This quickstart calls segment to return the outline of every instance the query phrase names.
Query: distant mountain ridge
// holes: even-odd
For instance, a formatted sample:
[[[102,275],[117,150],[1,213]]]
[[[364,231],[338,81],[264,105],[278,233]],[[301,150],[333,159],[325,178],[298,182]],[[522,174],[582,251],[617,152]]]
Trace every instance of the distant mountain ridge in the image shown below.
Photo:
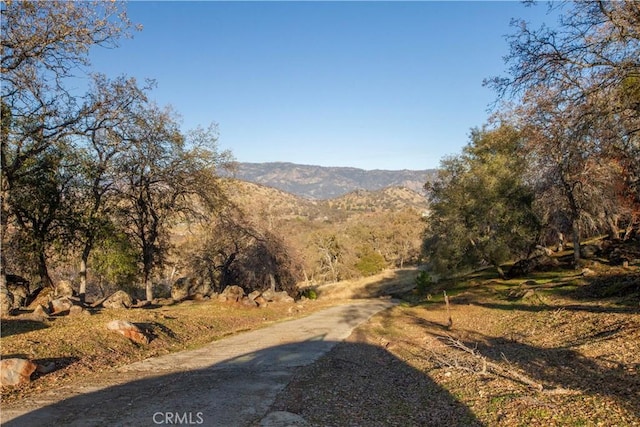
[[[297,164],[285,162],[251,163],[240,162],[232,175],[238,179],[272,187],[304,198],[324,200],[336,198],[357,190],[377,191],[389,187],[403,187],[422,194],[424,184],[435,176],[436,170],[400,170],[396,171],[386,170],[366,170],[350,167],[329,167]]]

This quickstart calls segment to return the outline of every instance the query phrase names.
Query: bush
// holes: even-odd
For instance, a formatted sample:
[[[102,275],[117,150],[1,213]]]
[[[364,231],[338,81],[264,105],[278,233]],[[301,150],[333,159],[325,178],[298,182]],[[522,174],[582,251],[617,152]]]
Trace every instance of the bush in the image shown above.
[[[418,292],[423,295],[427,293],[433,284],[430,274],[422,270],[416,278],[416,284]]]
[[[379,273],[385,269],[386,263],[384,257],[380,254],[374,251],[369,248],[363,248],[360,256],[358,261],[355,265],[356,269],[364,276],[370,276]]]
[[[308,288],[303,291],[302,292],[302,296],[308,299],[313,300],[317,299],[317,293],[314,289]]]

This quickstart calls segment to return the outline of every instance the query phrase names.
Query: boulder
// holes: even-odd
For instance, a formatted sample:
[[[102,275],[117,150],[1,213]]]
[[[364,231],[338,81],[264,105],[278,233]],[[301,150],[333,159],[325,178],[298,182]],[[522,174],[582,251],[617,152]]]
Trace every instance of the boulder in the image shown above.
[[[132,341],[139,344],[148,344],[150,340],[148,336],[137,326],[127,321],[121,320],[114,320],[109,322],[106,326],[108,330],[112,330],[121,334]]]
[[[58,297],[71,297],[75,295],[75,292],[72,285],[71,281],[67,280],[61,280],[56,284],[55,289],[55,296]]]
[[[253,301],[257,303],[258,307],[262,307],[260,308],[267,307],[268,303],[264,297],[260,296]]]
[[[248,298],[252,300],[254,300],[260,296],[262,292],[257,290],[256,290],[248,294]]]
[[[107,309],[130,308],[133,304],[133,300],[131,296],[126,292],[122,290],[118,290],[103,301],[102,302],[102,306]]]
[[[46,308],[42,305],[37,305],[33,312],[30,315],[31,320],[38,321],[43,321],[48,319],[50,314]]]
[[[591,259],[595,257],[600,253],[601,249],[599,246],[595,245],[584,245],[580,247],[580,254],[582,258],[587,259]]]
[[[201,300],[211,293],[211,288],[209,284],[203,283],[198,279],[190,277],[183,277],[178,279],[177,279],[171,288],[171,298],[176,301],[181,301],[187,299],[196,299]]]
[[[56,298],[54,296],[54,291],[49,287],[45,288],[40,288],[35,291],[32,295],[32,300],[28,307],[31,308],[37,308],[37,306],[41,305],[48,308],[50,301]]]
[[[51,315],[55,315],[68,313],[73,305],[72,301],[67,297],[60,297],[62,298],[57,298],[49,302],[48,306],[48,310]]]
[[[10,314],[13,307],[13,296],[6,287],[0,287],[0,316],[7,316]]]
[[[507,273],[507,278],[513,278],[525,276],[535,271],[548,271],[558,266],[560,262],[555,258],[544,255],[540,255],[534,257],[518,261],[511,267]]]
[[[82,306],[77,305],[73,305],[69,310],[69,315],[71,316],[75,316],[83,314],[87,314],[86,315],[90,314],[90,312],[82,307]]]
[[[254,308],[258,306],[258,303],[246,296],[240,300],[241,304],[248,307],[252,307]]]
[[[8,359],[4,359],[0,361],[0,384],[4,386],[9,385],[15,385],[30,382],[32,373],[37,370],[37,365],[29,360],[17,358],[10,358]]]
[[[6,279],[7,289],[11,294],[13,298],[13,308],[17,308],[25,306],[30,293],[28,280],[27,280],[20,276],[11,274],[7,274]]]
[[[279,291],[267,290],[262,292],[261,296],[268,302],[294,302],[294,299],[288,295],[286,291]]]
[[[230,302],[239,302],[245,295],[244,289],[239,286],[233,285],[226,287],[220,295],[219,300]]]

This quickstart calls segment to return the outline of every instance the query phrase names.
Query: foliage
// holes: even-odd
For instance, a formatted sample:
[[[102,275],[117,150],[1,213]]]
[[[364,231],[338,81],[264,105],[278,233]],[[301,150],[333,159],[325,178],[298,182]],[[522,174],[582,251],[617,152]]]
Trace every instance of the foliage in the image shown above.
[[[301,296],[311,300],[316,300],[318,297],[317,293],[314,289],[310,288],[309,288],[302,290]]]
[[[430,274],[425,271],[421,271],[418,275],[415,280],[417,288],[417,290],[420,295],[424,295],[430,290],[434,283],[433,282]]]
[[[355,265],[355,268],[359,271],[362,276],[370,276],[379,273],[385,268],[386,264],[384,257],[380,254],[369,247],[365,246],[359,249],[358,260]]]
[[[202,279],[216,291],[220,291],[230,285],[239,285],[247,292],[255,290],[262,291],[273,287],[277,290],[286,292],[295,297],[298,293],[297,286],[302,268],[294,252],[281,237],[267,230],[262,229],[248,220],[243,212],[232,206],[227,206],[209,224],[195,240],[189,244],[186,268],[188,274]]]
[[[523,181],[524,160],[517,151],[521,140],[521,134],[515,129],[505,124],[495,129],[473,130],[471,137],[471,142],[466,146],[462,155],[442,161],[438,178],[434,183],[426,185],[431,203],[425,234],[424,249],[435,271],[442,273],[449,273],[459,269],[476,267],[489,264],[500,268],[500,264],[511,258],[527,254],[535,242],[540,227],[532,209],[533,195],[531,188]]]
[[[579,248],[581,238],[607,229],[614,238],[620,238],[620,226],[627,227],[626,238],[629,228],[640,227],[640,177],[637,159],[640,155],[640,113],[637,81],[640,71],[640,11],[637,2],[560,2],[553,7],[560,17],[556,28],[543,26],[534,30],[527,22],[515,21],[516,32],[509,37],[510,52],[506,59],[509,69],[508,77],[493,77],[486,82],[498,91],[500,99],[510,96],[515,105],[506,107],[511,110],[530,139],[527,149],[533,156],[529,169],[539,180],[540,188],[537,195],[542,204],[556,207],[544,215],[553,222],[549,226],[572,233],[574,246]],[[581,253],[577,249],[574,253],[576,264]]]
[[[136,249],[126,235],[121,232],[114,232],[103,239],[97,244],[95,249],[91,254],[90,262],[92,267],[91,271],[93,275],[98,282],[98,288],[103,289],[107,286],[114,286],[117,288],[131,291],[137,287],[136,278],[138,277],[140,268],[138,263],[139,255]]]

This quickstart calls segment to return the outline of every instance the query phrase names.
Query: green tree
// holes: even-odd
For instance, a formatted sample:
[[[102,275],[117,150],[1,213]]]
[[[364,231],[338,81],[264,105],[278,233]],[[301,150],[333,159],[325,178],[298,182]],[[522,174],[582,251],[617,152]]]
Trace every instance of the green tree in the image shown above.
[[[41,283],[45,286],[53,286],[48,267],[49,250],[55,241],[70,243],[69,224],[74,222],[72,200],[72,191],[77,174],[77,163],[69,152],[70,147],[61,140],[56,146],[52,146],[25,161],[23,165],[24,173],[14,177],[11,191],[7,198],[15,224],[21,233],[17,236],[24,240],[23,245],[33,253]]]
[[[442,273],[452,273],[459,269],[476,267],[489,264],[496,267],[500,275],[504,275],[499,265],[511,258],[527,254],[538,238],[539,225],[532,208],[533,193],[523,180],[525,161],[518,153],[522,135],[511,126],[503,124],[494,129],[473,130],[470,142],[459,156],[443,160],[436,181],[426,184],[431,204],[426,226],[423,247],[435,270]]]
[[[152,276],[156,268],[163,266],[171,243],[169,239],[170,226],[181,220],[204,219],[225,201],[215,172],[231,160],[229,152],[217,152],[217,133],[214,125],[207,129],[197,128],[185,137],[179,130],[174,111],[170,109],[161,109],[152,104],[136,112],[135,120],[128,132],[130,139],[129,148],[118,161],[118,216],[121,226],[137,247],[141,256],[142,281],[149,301],[153,299],[153,289]]]
[[[35,168],[51,166],[51,152],[62,140],[69,145],[80,121],[96,109],[97,105],[74,95],[70,90],[69,79],[86,73],[89,49],[96,46],[114,47],[120,37],[128,35],[131,26],[120,2],[20,1],[9,0],[0,4],[2,35],[0,42],[0,84],[2,99],[2,128],[0,146],[0,241],[6,243],[8,222],[18,209],[11,203],[24,199],[18,188],[41,173],[45,173],[49,183],[52,176],[65,174],[50,170],[46,173]],[[0,285],[5,286],[5,263],[4,252],[0,256]],[[46,200],[32,200],[33,205],[41,201],[41,206],[33,206],[42,212],[54,201],[50,198]],[[23,211],[18,221],[26,224]]]

